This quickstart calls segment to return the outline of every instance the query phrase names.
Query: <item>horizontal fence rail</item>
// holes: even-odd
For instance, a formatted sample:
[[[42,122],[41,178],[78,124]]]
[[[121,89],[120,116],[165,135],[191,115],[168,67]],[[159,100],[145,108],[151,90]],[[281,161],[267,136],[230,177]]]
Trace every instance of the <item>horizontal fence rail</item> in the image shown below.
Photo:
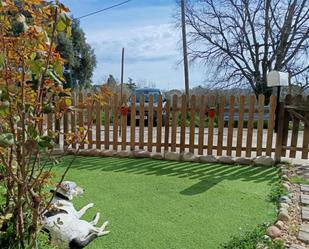
[[[88,96],[82,93],[73,94],[73,104],[79,108],[78,112],[65,114],[61,119],[57,119],[53,114],[48,114],[45,119],[45,128],[50,134],[53,130],[60,133],[55,142],[61,147],[66,146],[65,137],[67,132],[88,131],[86,143],[78,145],[83,149],[88,148],[122,150],[134,150],[141,149],[153,152],[171,151],[176,152],[191,152],[199,155],[232,156],[253,157],[263,155],[279,158],[284,155],[295,159],[299,154],[304,159],[308,159],[309,133],[309,126],[306,122],[309,118],[309,110],[302,111],[302,116],[292,115],[294,109],[288,103],[288,99],[280,104],[278,133],[274,132],[276,113],[276,96],[271,96],[267,105],[264,95],[254,96],[227,97],[207,96],[192,96],[188,100],[185,95],[181,96],[174,95],[170,100],[166,100],[159,96],[131,96],[129,104],[126,96],[121,97],[116,94],[106,100],[107,104],[102,107],[98,102],[91,107],[84,107],[82,104]],[[71,146],[76,149],[76,143]]]

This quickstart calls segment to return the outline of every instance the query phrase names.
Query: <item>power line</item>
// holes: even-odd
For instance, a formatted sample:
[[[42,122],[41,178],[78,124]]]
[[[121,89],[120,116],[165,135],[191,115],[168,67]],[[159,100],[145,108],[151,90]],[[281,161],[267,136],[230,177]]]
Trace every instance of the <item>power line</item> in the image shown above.
[[[126,4],[132,1],[133,0],[128,0],[124,1],[120,3],[110,6],[100,10],[89,13],[74,19],[80,19],[90,16],[97,14],[101,12],[103,12],[107,10],[114,9],[112,8],[118,7],[122,5]]]

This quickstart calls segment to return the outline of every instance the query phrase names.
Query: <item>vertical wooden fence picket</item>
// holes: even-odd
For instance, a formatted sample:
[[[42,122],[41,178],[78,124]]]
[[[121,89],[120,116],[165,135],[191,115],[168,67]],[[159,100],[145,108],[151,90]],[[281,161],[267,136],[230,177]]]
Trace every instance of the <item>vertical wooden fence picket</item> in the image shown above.
[[[71,133],[74,134],[76,133],[76,116],[74,111],[70,113],[71,129]],[[72,93],[72,105],[75,106],[76,106],[76,97],[75,93]],[[75,139],[73,139],[72,144],[72,148],[76,148],[76,143]]]
[[[200,103],[200,113],[199,117],[200,119],[198,135],[198,154],[201,155],[203,154],[204,144],[204,136],[205,118],[205,114],[206,98],[205,96],[201,96]]]
[[[87,107],[87,127],[88,135],[87,133],[88,141],[88,149],[92,149],[93,147],[93,115],[93,105],[91,104],[90,103]],[[87,95],[87,98],[91,98],[91,94],[89,92]]]
[[[95,102],[95,112],[96,116],[95,114],[96,120],[96,149],[101,149],[101,121],[102,123],[101,118],[101,105],[97,99]]]
[[[134,151],[135,149],[135,140],[136,122],[136,96],[132,96],[131,101],[131,106],[130,127],[131,125],[130,130],[131,135],[130,140],[130,147],[131,151]]]
[[[243,122],[244,120],[245,96],[240,96],[239,105],[239,116],[238,120],[237,135],[237,139],[236,156],[239,157],[240,157],[242,153],[241,154],[242,150],[243,130]]]
[[[156,145],[156,152],[161,152],[162,140],[162,96],[158,96],[157,114],[157,129],[156,138],[157,136]]]
[[[251,157],[252,153],[253,132],[254,125],[254,121],[255,103],[256,99],[255,96],[250,96],[250,100],[248,118],[247,129],[247,133],[246,150],[246,157]]]
[[[78,125],[79,131],[83,133],[83,135],[85,130],[84,125],[84,99],[83,94],[84,93],[80,92],[78,98],[79,113],[78,114]],[[83,149],[84,149],[84,145],[83,141],[80,145],[80,148]]]
[[[235,98],[236,97],[232,96],[230,98],[229,112],[228,127],[227,148],[227,155],[230,156],[232,155],[232,146],[233,140],[234,122],[234,110]]]
[[[305,110],[304,121],[305,119],[304,126],[303,142],[302,155],[302,159],[308,159],[308,155],[309,137],[309,96],[307,96],[306,101],[306,105],[307,109]]]
[[[139,128],[140,126],[139,135],[139,149],[144,149],[144,117],[145,119],[144,112],[144,103],[145,99],[143,94],[141,97],[140,95],[140,100],[139,117]]]
[[[191,98],[191,103],[190,120],[190,127],[189,148],[189,152],[194,153],[195,135],[195,123],[196,105],[196,97],[194,94]]]
[[[113,104],[113,150],[117,150],[118,148],[118,123],[119,113],[118,98],[117,94],[114,95]]]
[[[219,107],[219,112],[218,116],[219,116],[218,120],[219,124],[218,128],[217,145],[217,154],[218,156],[222,156],[223,144],[224,125],[224,121],[225,103],[225,98],[223,95],[220,100]]]

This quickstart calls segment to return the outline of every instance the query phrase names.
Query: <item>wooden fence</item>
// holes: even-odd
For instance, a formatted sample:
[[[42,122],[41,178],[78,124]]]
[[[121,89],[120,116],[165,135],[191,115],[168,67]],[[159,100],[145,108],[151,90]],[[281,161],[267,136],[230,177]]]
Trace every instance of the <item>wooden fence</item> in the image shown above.
[[[305,98],[299,95],[293,98],[291,95],[287,95],[284,102],[280,103],[278,135],[276,145],[276,157],[278,161],[282,157],[308,159],[309,135],[309,95]]]
[[[278,159],[289,151],[289,156],[293,158],[300,152],[303,158],[308,158],[308,124],[302,125],[302,120],[298,117],[293,119],[292,130],[289,129],[290,118],[288,112],[289,107],[285,103],[281,103],[279,130],[278,136],[274,131],[276,111],[276,96],[271,96],[268,106],[265,106],[265,97],[261,94],[257,100],[255,96],[241,96],[237,98],[233,96],[227,99],[223,96],[219,98],[212,96],[192,96],[188,102],[185,96],[174,95],[171,102],[162,100],[162,96],[152,97],[138,96],[138,102],[136,96],[131,97],[129,113],[125,115],[125,109],[121,110],[121,103],[127,102],[125,96],[121,102],[119,96],[113,95],[106,106],[101,107],[97,102],[93,108],[89,107],[80,110],[76,113],[68,113],[60,120],[49,114],[46,119],[46,129],[61,132],[56,142],[61,146],[65,145],[64,134],[74,132],[78,129],[89,131],[87,135],[87,144],[80,144],[82,149],[87,148],[122,150],[135,150],[140,149],[159,152],[167,151],[178,152],[189,151],[201,155],[220,155],[253,157],[261,155],[274,156]],[[73,100],[74,104],[82,103],[86,97],[81,93]],[[308,111],[305,116],[308,118]],[[292,145],[287,146],[288,142]]]

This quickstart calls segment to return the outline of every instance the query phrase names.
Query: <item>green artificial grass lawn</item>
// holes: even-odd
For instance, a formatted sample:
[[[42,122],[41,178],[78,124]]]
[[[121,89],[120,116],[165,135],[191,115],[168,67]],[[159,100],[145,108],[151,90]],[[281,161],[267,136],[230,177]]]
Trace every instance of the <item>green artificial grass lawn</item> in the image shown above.
[[[238,235],[262,223],[275,221],[275,204],[268,201],[268,197],[272,183],[278,181],[277,170],[272,168],[210,164],[186,163],[145,159],[132,159],[85,157],[77,157],[65,180],[73,180],[86,190],[83,196],[74,200],[77,209],[93,201],[95,205],[83,218],[90,221],[97,211],[101,212],[100,226],[106,219],[110,222],[108,228],[111,234],[97,239],[87,248],[92,249],[102,249],[106,248],[121,249],[206,249],[219,248],[221,243],[228,241],[230,237]],[[59,177],[71,158],[67,156],[56,171]]]

